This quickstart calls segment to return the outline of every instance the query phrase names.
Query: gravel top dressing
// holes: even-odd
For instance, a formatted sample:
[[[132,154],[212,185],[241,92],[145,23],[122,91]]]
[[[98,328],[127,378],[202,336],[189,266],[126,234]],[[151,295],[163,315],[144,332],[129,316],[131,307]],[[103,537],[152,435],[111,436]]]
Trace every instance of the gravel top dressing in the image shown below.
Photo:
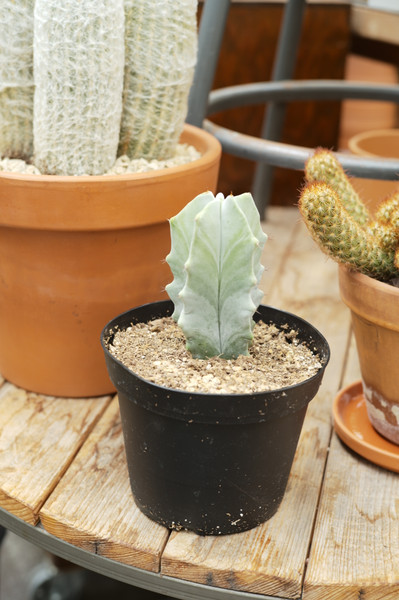
[[[296,332],[287,328],[279,329],[275,326],[259,322],[254,327],[254,339],[249,356],[240,356],[236,359],[227,360],[216,357],[206,360],[194,359],[186,349],[184,336],[180,328],[170,316],[148,322],[136,324],[114,334],[113,343],[109,347],[110,352],[128,368],[143,378],[162,386],[192,392],[230,394],[241,394],[280,389],[298,383],[315,375],[322,365],[319,358],[304,344],[298,341]]]
[[[110,170],[105,173],[103,176],[133,173],[140,173],[178,166],[189,163],[201,157],[201,155],[193,146],[186,144],[178,144],[175,155],[169,159],[165,160],[148,160],[143,158],[135,159],[130,159],[125,155],[118,158]],[[32,164],[28,164],[24,160],[4,158],[0,160],[0,171],[13,172],[27,174],[34,174],[41,175],[40,171]]]

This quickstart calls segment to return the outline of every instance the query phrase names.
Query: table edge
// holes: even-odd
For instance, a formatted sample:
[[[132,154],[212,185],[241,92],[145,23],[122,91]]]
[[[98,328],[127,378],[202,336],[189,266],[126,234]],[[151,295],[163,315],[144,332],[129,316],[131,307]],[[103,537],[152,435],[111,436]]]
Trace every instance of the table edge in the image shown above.
[[[227,600],[276,600],[275,596],[257,594],[209,586],[164,575],[162,573],[149,571],[121,563],[103,556],[98,555],[73,545],[47,532],[40,523],[34,526],[24,521],[0,507],[0,524],[10,531],[21,537],[27,541],[49,552],[74,563],[82,567],[119,581],[158,593],[163,594],[184,600]],[[283,599],[280,595],[277,600],[292,600],[287,598]]]

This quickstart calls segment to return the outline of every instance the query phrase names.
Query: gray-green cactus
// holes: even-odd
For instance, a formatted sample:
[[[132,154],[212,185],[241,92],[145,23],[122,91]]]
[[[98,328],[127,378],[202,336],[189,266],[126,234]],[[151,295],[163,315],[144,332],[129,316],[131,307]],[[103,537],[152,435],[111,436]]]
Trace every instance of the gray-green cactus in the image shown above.
[[[338,262],[343,263],[367,275],[383,281],[399,276],[399,195],[395,194],[381,203],[374,220],[364,204],[360,209],[358,198],[341,166],[330,152],[326,150],[322,154],[318,150],[308,162],[305,171],[308,182],[300,194],[299,207],[302,217],[312,236],[321,248],[325,252]],[[329,173],[327,178],[324,170],[319,168],[319,160],[329,165]]]
[[[122,105],[124,58],[124,0],[36,0],[34,16],[34,62],[35,84],[34,111],[34,143],[35,165],[44,173],[65,175],[102,174],[116,161]]]
[[[220,193],[215,198],[210,191],[198,196],[170,221],[172,247],[167,259],[175,279],[166,289],[175,306],[173,316],[185,334],[188,349],[196,359],[217,356],[228,359],[247,354],[253,337],[253,316],[264,294],[258,288],[263,270],[259,260],[267,237],[262,231],[259,216],[251,195],[247,193],[235,197],[231,195],[225,198]]]
[[[0,151],[0,157],[28,159],[32,156],[33,146],[33,94],[34,90],[33,71],[33,14],[34,0],[3,0],[0,12]]]
[[[147,0],[125,0],[126,32],[125,36],[126,56],[125,77],[123,99],[123,110],[120,136],[119,155],[127,154],[130,158],[167,159],[173,155],[181,133],[186,115],[189,90],[192,82],[197,50],[197,29],[196,16],[197,0],[159,0],[155,2]]]

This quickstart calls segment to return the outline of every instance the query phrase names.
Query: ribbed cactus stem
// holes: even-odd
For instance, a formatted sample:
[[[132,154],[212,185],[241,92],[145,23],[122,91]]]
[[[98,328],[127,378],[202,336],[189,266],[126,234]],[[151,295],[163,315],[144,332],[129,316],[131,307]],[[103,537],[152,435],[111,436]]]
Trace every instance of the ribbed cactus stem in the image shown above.
[[[314,239],[325,252],[337,261],[351,266],[363,273],[381,280],[386,280],[398,274],[394,261],[394,252],[385,250],[379,245],[377,240],[358,224],[343,206],[337,193],[329,185],[322,183],[310,183],[302,191],[299,202],[299,208],[305,223]]]
[[[0,14],[0,156],[11,158],[30,159],[33,151],[33,50],[33,14],[34,0],[2,0]]]
[[[317,181],[329,184],[336,192],[339,196],[343,205],[348,212],[360,225],[364,225],[369,221],[371,217],[366,207],[353,187],[347,175],[333,153],[320,147],[307,161],[305,167],[305,175],[308,182],[313,182]]]
[[[36,86],[34,104],[34,144],[35,164],[44,173],[65,175],[102,174],[112,166],[116,158],[118,144],[122,103],[124,60],[124,11],[123,0],[36,0],[34,16],[34,65]]]
[[[183,128],[187,110],[188,96],[193,77],[197,48],[197,0],[157,0],[125,0],[126,37],[126,61],[123,100],[123,110],[118,155],[127,154],[130,158],[165,159],[173,156]]]
[[[215,198],[210,191],[197,197],[177,215],[171,219],[172,250],[167,259],[175,279],[166,289],[175,305],[174,317],[186,336],[187,348],[196,359],[217,356],[227,359],[235,358],[239,355],[247,355],[253,336],[253,315],[261,300],[263,294],[258,287],[263,270],[260,261],[261,252],[267,237],[261,229],[258,211],[250,194],[224,197],[220,194]]]

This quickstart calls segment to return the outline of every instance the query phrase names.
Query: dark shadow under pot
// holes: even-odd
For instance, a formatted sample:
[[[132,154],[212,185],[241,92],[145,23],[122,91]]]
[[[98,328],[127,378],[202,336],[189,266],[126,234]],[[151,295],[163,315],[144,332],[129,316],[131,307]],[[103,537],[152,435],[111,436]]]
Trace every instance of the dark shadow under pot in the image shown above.
[[[316,395],[329,359],[329,347],[325,339],[312,325],[292,314],[263,305],[259,307],[254,319],[282,326],[286,324],[297,331],[299,341],[304,341],[319,355],[322,365],[316,375],[296,385],[277,390],[250,394],[210,394],[192,393],[164,388],[143,379],[124,367],[108,350],[114,331],[127,328],[131,323],[144,322],[172,314],[173,302],[165,301],[141,306],[116,317],[104,328],[101,338],[110,377],[118,392],[125,447],[131,487],[136,504],[147,516],[168,528],[189,529],[199,534],[216,535],[236,533],[250,529],[269,519],[277,510],[283,498],[308,403]]]

